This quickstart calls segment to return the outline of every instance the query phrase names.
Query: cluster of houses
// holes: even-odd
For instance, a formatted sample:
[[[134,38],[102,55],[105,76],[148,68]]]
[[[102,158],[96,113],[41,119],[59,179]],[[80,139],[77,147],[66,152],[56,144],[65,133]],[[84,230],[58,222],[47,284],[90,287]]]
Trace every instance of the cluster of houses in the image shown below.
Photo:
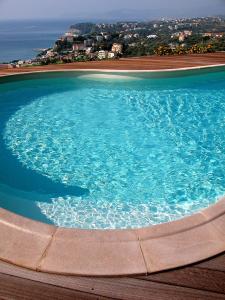
[[[84,39],[79,30],[73,28],[71,31],[64,33],[66,34],[56,41],[53,47],[49,49],[45,49],[35,58],[30,60],[22,61],[18,61],[15,63],[10,64],[10,67],[20,67],[23,65],[37,65],[50,63],[63,62],[71,62],[79,60],[96,60],[111,59],[115,59],[122,56],[123,49],[123,45],[120,43],[108,43],[108,49],[106,49],[106,44],[109,39],[109,35],[105,33],[99,34],[91,38]]]
[[[202,34],[203,37],[216,38],[223,38],[225,35],[223,32],[207,32]]]
[[[53,48],[48,50],[40,55],[39,55],[41,59],[51,59],[56,58],[64,60],[75,60],[80,57],[84,57],[88,60],[92,60],[113,59],[121,56],[123,49],[123,45],[119,43],[114,43],[109,47],[111,48],[106,50],[105,45],[110,38],[109,34],[103,32],[92,37],[83,38],[79,30],[75,29],[70,30],[72,31],[66,32],[64,36],[57,40]]]
[[[63,63],[76,61],[95,60],[114,59],[131,54],[134,56],[139,53],[138,48],[148,45],[153,49],[167,36],[166,43],[172,48],[190,43],[189,37],[194,36],[193,41],[197,37],[199,41],[202,38],[208,37],[211,39],[219,39],[224,37],[225,32],[218,32],[221,28],[220,23],[223,21],[218,18],[194,18],[192,19],[163,20],[148,22],[122,22],[110,24],[99,24],[83,23],[72,25],[69,31],[56,41],[53,47],[49,49],[42,49],[36,58],[23,61],[22,60],[11,63],[8,67],[19,67],[25,65],[39,65],[53,63]],[[155,54],[153,50],[151,54]]]
[[[119,43],[113,43],[111,48],[110,50],[106,50],[102,49],[101,45],[98,44],[104,41],[102,40],[107,40],[107,38],[103,36],[96,36],[96,38],[97,44],[93,39],[89,39],[82,41],[84,42],[78,42],[72,43],[72,50],[70,50],[70,53],[77,57],[81,54],[85,54],[88,58],[93,59],[97,58],[101,60],[102,59],[112,59],[117,57],[121,57],[123,49],[123,45]]]
[[[172,40],[173,38],[177,38],[179,41],[180,42],[184,42],[187,37],[192,36],[193,32],[194,31],[188,30],[183,30],[185,31],[177,32],[171,35]],[[217,38],[217,39],[222,38],[224,37],[224,33],[218,32],[205,32],[207,33],[202,33],[202,37]]]
[[[173,39],[175,38],[179,40],[179,42],[184,42],[187,37],[192,36],[193,32],[190,30],[186,30],[179,32],[175,32],[175,33],[171,35],[172,40]]]
[[[58,40],[53,48],[49,49],[46,49],[34,59],[24,60],[20,60],[15,62],[8,65],[9,68],[15,68],[23,66],[36,65],[40,65],[49,63],[62,62],[62,63],[71,62],[81,59],[82,60],[96,60],[111,59],[115,59],[121,57],[123,49],[123,45],[119,43],[113,43],[111,49],[109,50],[100,49],[96,50],[93,46],[94,45],[90,45],[91,41],[85,40],[82,42],[78,42],[72,43],[69,49],[67,43],[67,47],[58,48],[60,40]]]

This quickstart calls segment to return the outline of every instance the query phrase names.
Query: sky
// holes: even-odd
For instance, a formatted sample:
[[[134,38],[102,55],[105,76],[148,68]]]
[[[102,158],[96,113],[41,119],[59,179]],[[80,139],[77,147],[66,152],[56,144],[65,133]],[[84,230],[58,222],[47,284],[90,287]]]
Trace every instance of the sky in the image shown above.
[[[216,15],[221,14],[225,15],[225,0],[111,0],[113,1],[107,0],[0,0],[0,20],[14,19],[18,19],[22,20],[27,19],[63,19],[70,18],[87,20],[102,19],[143,19],[151,19],[161,17],[182,17],[201,16]]]

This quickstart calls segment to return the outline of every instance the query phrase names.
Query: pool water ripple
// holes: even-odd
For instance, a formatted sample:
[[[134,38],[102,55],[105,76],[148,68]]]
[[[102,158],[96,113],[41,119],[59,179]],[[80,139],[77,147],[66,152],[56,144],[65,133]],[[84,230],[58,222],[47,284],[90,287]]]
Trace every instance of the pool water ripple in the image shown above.
[[[225,75],[221,73],[218,86],[194,85],[190,88],[180,85],[173,78],[171,86],[151,86],[152,79],[144,79],[135,83],[131,82],[113,84],[107,81],[93,82],[87,79],[73,79],[76,83],[73,89],[56,90],[33,98],[29,102],[22,105],[8,118],[3,130],[3,139],[7,148],[23,167],[47,178],[57,184],[69,187],[79,187],[83,191],[79,196],[70,193],[62,195],[49,194],[49,201],[43,200],[41,192],[35,196],[35,204],[40,211],[49,221],[58,226],[94,229],[133,228],[157,224],[181,218],[208,206],[216,201],[218,196],[225,194],[225,125],[224,121],[225,111]],[[196,80],[196,76],[192,77],[192,83]]]

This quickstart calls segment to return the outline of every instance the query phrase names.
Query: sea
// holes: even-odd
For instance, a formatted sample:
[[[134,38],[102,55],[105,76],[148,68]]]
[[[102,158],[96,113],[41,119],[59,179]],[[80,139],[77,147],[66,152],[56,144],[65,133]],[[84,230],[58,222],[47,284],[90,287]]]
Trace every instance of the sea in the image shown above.
[[[37,49],[40,49],[52,47],[55,41],[60,37],[68,30],[71,25],[77,22],[74,20],[37,20],[15,21],[11,20],[9,21],[0,21],[0,63],[9,62],[15,60],[22,60],[34,58],[38,53]]]

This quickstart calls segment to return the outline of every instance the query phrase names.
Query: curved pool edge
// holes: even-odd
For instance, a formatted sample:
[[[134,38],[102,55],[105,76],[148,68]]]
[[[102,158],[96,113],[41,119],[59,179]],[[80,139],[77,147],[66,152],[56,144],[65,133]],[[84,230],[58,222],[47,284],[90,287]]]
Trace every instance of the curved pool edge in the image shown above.
[[[139,229],[117,230],[89,230],[60,228],[35,221],[25,218],[0,208],[0,260],[26,268],[41,272],[68,275],[91,276],[122,276],[152,273],[177,268],[204,260],[221,253],[225,251],[225,234],[223,230],[225,226],[225,196],[215,204],[194,215],[171,222]]]
[[[158,69],[124,69],[120,69],[88,68],[89,69],[81,68],[70,68],[54,69],[48,68],[40,70],[24,71],[26,72],[17,71],[21,69],[19,69],[15,72],[3,74],[0,75],[0,79],[15,76],[23,75],[27,75],[43,73],[49,73],[70,72],[86,72],[107,73],[136,73],[140,74],[141,73],[145,74],[149,73],[153,73],[157,74],[162,73],[173,73],[181,71],[194,71],[211,69],[216,68],[221,68],[225,67],[225,63],[220,64],[204,65],[189,67],[172,68]]]

